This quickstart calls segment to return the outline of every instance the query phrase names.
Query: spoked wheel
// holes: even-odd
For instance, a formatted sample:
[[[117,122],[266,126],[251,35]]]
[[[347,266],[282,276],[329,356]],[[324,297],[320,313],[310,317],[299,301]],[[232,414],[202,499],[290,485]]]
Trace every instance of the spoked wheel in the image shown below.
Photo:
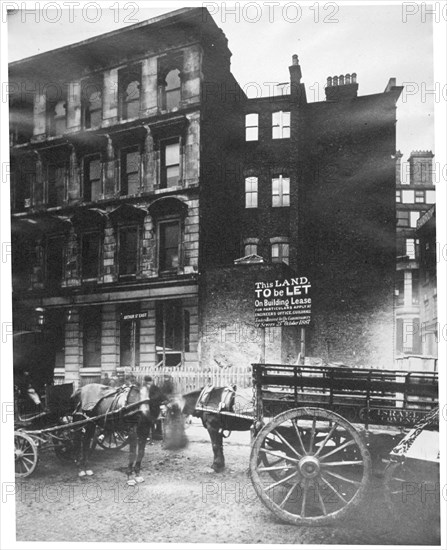
[[[37,466],[38,460],[38,449],[36,444],[32,438],[25,433],[16,431],[14,434],[15,454],[15,474],[19,477],[26,477],[32,474]]]
[[[279,518],[289,523],[298,524],[324,524],[343,517],[359,503],[366,493],[371,475],[371,459],[366,446],[353,426],[339,415],[327,410],[306,407],[287,411],[277,416],[260,430],[253,444],[250,459],[250,475],[255,491],[263,503]]]
[[[95,439],[100,446],[104,449],[109,450],[118,450],[124,448],[128,443],[128,432],[125,430],[106,430],[99,428],[96,434]]]

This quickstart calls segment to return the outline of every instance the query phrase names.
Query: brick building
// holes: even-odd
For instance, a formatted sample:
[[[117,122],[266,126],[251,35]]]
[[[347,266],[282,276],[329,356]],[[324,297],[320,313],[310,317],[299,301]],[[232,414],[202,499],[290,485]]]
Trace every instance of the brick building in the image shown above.
[[[312,283],[312,323],[306,334],[306,354],[329,360],[391,368],[393,364],[393,302],[395,262],[395,108],[401,90],[391,78],[384,92],[360,97],[355,73],[327,79],[326,100],[308,104],[297,55],[290,66],[290,94],[248,100],[231,73],[227,40],[212,18],[200,8],[188,8],[10,64],[10,103],[14,331],[41,323],[50,333],[56,378],[83,383],[127,367],[139,371],[162,367],[201,371],[212,363],[221,367],[229,341],[205,337],[209,326],[236,324],[253,327],[254,296],[249,291],[254,280],[289,273],[308,276]],[[295,361],[300,343],[297,328],[279,329],[269,352],[271,361]],[[259,343],[248,335],[249,345],[237,345],[231,362],[249,365],[260,357]],[[264,259],[263,264],[233,265],[237,258],[257,254]]]
[[[422,324],[422,316],[425,309],[424,300],[420,301],[421,269],[421,257],[422,251],[418,232],[419,220],[429,210],[435,202],[435,187],[433,177],[433,153],[429,151],[412,151],[406,163],[401,163],[402,155],[399,151],[396,156],[396,210],[397,222],[396,237],[397,241],[396,276],[396,302],[395,306],[396,324],[396,353],[403,356],[427,355],[427,345],[423,345]],[[429,357],[437,357],[436,346],[430,345]]]

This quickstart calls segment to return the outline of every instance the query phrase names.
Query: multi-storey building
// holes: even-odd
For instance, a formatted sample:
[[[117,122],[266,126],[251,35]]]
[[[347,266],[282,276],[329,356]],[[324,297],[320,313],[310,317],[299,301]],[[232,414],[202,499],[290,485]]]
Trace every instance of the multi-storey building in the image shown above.
[[[327,360],[389,368],[393,366],[393,302],[395,267],[395,108],[401,90],[391,78],[384,92],[360,97],[355,73],[327,79],[326,100],[308,104],[297,56],[291,61],[289,94],[248,100],[230,72],[230,54],[224,34],[202,8],[184,9],[76,44],[10,64],[14,330],[32,327],[34,320],[51,329],[51,361],[60,380],[84,382],[124,367],[150,369],[160,365],[200,370],[216,363],[219,367],[248,366],[259,359],[262,341],[254,326],[254,281],[274,277],[307,276],[312,284],[312,322],[304,334],[296,326],[275,330],[266,338],[270,361],[296,361],[298,351]],[[234,262],[237,258],[251,255],[255,263]]]
[[[401,164],[402,153],[398,152],[396,156],[396,207],[397,223],[396,236],[397,242],[396,285],[396,303],[395,307],[396,323],[396,350],[398,354],[407,355],[421,355],[427,351],[427,345],[423,346],[422,323],[422,313],[426,306],[421,302],[419,289],[421,281],[420,256],[422,252],[417,231],[418,221],[431,207],[435,202],[435,187],[433,179],[433,153],[429,151],[413,151],[410,155],[406,164]],[[436,357],[437,355],[435,347],[431,346],[429,355]]]
[[[198,272],[209,263],[229,262],[235,254],[218,243],[235,241],[227,182],[217,172],[208,180],[203,168],[232,138],[238,127],[238,104],[234,95],[215,94],[215,90],[240,90],[230,72],[230,53],[225,36],[210,17],[204,18],[202,9],[183,9],[142,23],[9,64],[10,98],[14,330],[33,328],[34,318],[46,326],[52,341],[51,359],[57,376],[67,381],[94,380],[121,367],[168,365],[198,366]],[[207,252],[199,255],[200,231]]]

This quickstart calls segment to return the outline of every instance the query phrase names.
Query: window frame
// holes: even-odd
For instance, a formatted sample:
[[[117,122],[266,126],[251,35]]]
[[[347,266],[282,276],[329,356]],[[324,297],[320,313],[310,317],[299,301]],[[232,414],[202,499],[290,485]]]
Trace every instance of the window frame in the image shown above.
[[[117,257],[116,261],[118,276],[119,281],[127,280],[131,280],[135,279],[138,273],[140,264],[140,252],[142,233],[142,229],[141,224],[133,223],[124,223],[118,225],[116,230],[117,234]],[[124,258],[131,255],[122,252],[121,247],[122,246],[121,239],[121,234],[130,230],[135,230],[136,234],[135,267],[135,273],[122,273],[121,266]]]
[[[245,116],[245,141],[248,142],[255,141],[259,141],[259,113],[246,113]],[[256,117],[256,124],[249,124],[248,121],[248,117]],[[256,137],[248,137],[250,133],[250,130],[253,130]]]
[[[90,228],[80,233],[79,244],[79,253],[80,263],[81,281],[93,281],[98,279],[100,275],[100,268],[102,260],[102,233],[100,229],[94,228]],[[97,249],[96,254],[92,253],[91,256],[94,257],[96,256],[96,274],[92,275],[89,272],[89,276],[85,276],[85,267],[86,263],[84,260],[84,240],[86,237],[96,235],[98,239]]]
[[[168,60],[161,60],[161,65],[159,62],[158,73],[158,107],[160,111],[174,112],[178,110],[182,107],[182,99],[183,77],[182,69],[183,61],[180,57]],[[169,74],[174,71],[178,71],[179,86],[171,89],[167,89],[168,84],[166,80]],[[173,94],[174,92],[178,92],[178,103],[169,108],[168,107],[168,94]]]
[[[81,312],[82,331],[82,350],[83,354],[82,369],[101,368],[102,346],[102,313],[101,306],[89,306]],[[98,332],[95,332],[95,340],[94,340],[96,351],[99,357],[97,357],[98,362],[94,364],[87,364],[86,349],[86,345],[92,342],[91,334],[86,334],[85,325],[92,325],[97,327]]]
[[[164,139],[160,139],[159,145],[160,149],[160,189],[169,189],[181,186],[182,176],[181,164],[182,162],[182,140],[180,135]],[[174,144],[178,144],[178,164],[174,164],[166,165],[166,147]],[[176,185],[168,185],[168,177],[167,175],[168,169],[173,167],[178,165],[178,177]]]
[[[245,208],[247,209],[258,208],[259,188],[259,180],[258,176],[247,176],[244,181],[245,201]],[[251,184],[251,185],[255,184],[255,190],[246,188]],[[254,197],[252,196],[256,197],[254,201],[248,201],[249,197]],[[253,202],[256,204],[249,204],[249,202]]]
[[[278,241],[274,240],[276,241],[271,242],[271,259],[272,263],[280,263],[284,262],[286,265],[290,265],[290,246],[289,242],[285,240]],[[275,247],[278,247],[278,255],[274,256],[273,252]],[[284,252],[287,251],[287,253]]]
[[[98,76],[97,78],[89,79],[81,83],[81,97],[82,127],[85,129],[99,128],[102,124],[103,118],[104,84]],[[93,87],[95,92],[99,94],[99,106],[93,109],[90,108],[91,103],[90,99],[94,92],[86,96],[86,91],[89,87]],[[99,123],[94,125],[92,123],[92,114],[95,114],[99,112]]]
[[[94,154],[86,155],[83,159],[83,200],[86,202],[95,202],[98,200],[100,200],[103,195],[104,191],[103,182],[103,167],[102,156],[99,152]],[[95,161],[99,161],[99,167],[100,171],[98,179],[90,179],[90,164]],[[97,197],[93,199],[92,187],[93,189],[92,182],[97,181],[99,182],[99,192]],[[87,200],[87,184],[88,183],[89,197]],[[87,170],[89,172],[89,176],[87,179]]]
[[[271,206],[274,208],[290,207],[290,176],[283,176],[281,173],[280,175],[272,177],[271,184],[271,195],[272,199]],[[278,193],[274,193],[274,183],[277,179],[278,183]],[[288,193],[284,193],[284,183],[287,182],[288,188]],[[274,197],[278,197],[278,204],[274,204]],[[287,204],[284,204],[285,200],[283,199],[286,197],[288,198],[286,200]]]
[[[120,149],[120,176],[119,180],[120,188],[120,196],[131,196],[138,195],[141,190],[141,149],[139,145],[134,145]],[[138,169],[134,172],[127,172],[127,155],[134,152],[138,153]],[[129,194],[129,174],[137,174],[138,178],[138,183],[136,193],[132,194]],[[125,191],[124,193],[123,186],[124,181],[125,183]]]
[[[182,220],[178,217],[174,217],[170,218],[164,218],[157,221],[157,262],[158,270],[159,274],[176,272],[182,265],[181,257],[182,251],[181,247],[182,243]],[[163,264],[161,260],[162,246],[162,226],[173,225],[176,224],[178,228],[178,244],[177,248],[178,258],[178,265],[176,266],[167,267]],[[166,247],[163,249],[166,250]]]
[[[68,163],[64,161],[65,162],[49,162],[46,167],[46,203],[49,208],[63,206],[66,201],[67,184],[68,168]],[[60,169],[63,171],[62,180],[62,185],[54,185],[54,193],[55,197],[55,201],[51,200],[51,193],[50,191],[53,187],[50,183],[54,180],[50,180],[50,169],[54,167],[56,170]],[[62,198],[60,202],[58,202],[58,194],[57,192],[58,188],[62,188]],[[59,181],[55,178],[54,182]]]
[[[420,204],[422,203],[423,205],[425,202],[425,190],[415,190],[415,201],[413,202]]]
[[[119,116],[120,120],[132,120],[139,117],[141,108],[142,92],[142,64],[137,64],[121,69],[118,73],[119,106]],[[126,101],[126,92],[129,85],[133,82],[138,82],[138,98]],[[129,117],[129,104],[135,104],[138,103],[138,111],[136,116]]]
[[[272,112],[272,118],[271,122],[272,128],[272,139],[289,139],[291,136],[291,111],[285,111],[279,110],[281,111],[276,111]],[[288,115],[288,125],[284,120],[284,115]],[[278,129],[279,136],[275,136],[275,129]],[[275,123],[275,115],[278,115],[278,123]],[[284,135],[286,133],[289,135]]]

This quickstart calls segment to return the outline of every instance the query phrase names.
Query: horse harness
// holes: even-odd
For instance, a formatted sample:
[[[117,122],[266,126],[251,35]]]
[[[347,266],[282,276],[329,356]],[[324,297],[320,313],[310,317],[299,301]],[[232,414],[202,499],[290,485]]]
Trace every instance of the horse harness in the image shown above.
[[[209,384],[202,389],[196,404],[195,410],[199,412],[206,412],[218,414],[228,412],[233,412],[235,399],[235,387],[228,386],[222,389]],[[228,438],[231,432],[222,428],[219,430],[223,437]],[[228,431],[228,434],[224,435],[224,431]]]

